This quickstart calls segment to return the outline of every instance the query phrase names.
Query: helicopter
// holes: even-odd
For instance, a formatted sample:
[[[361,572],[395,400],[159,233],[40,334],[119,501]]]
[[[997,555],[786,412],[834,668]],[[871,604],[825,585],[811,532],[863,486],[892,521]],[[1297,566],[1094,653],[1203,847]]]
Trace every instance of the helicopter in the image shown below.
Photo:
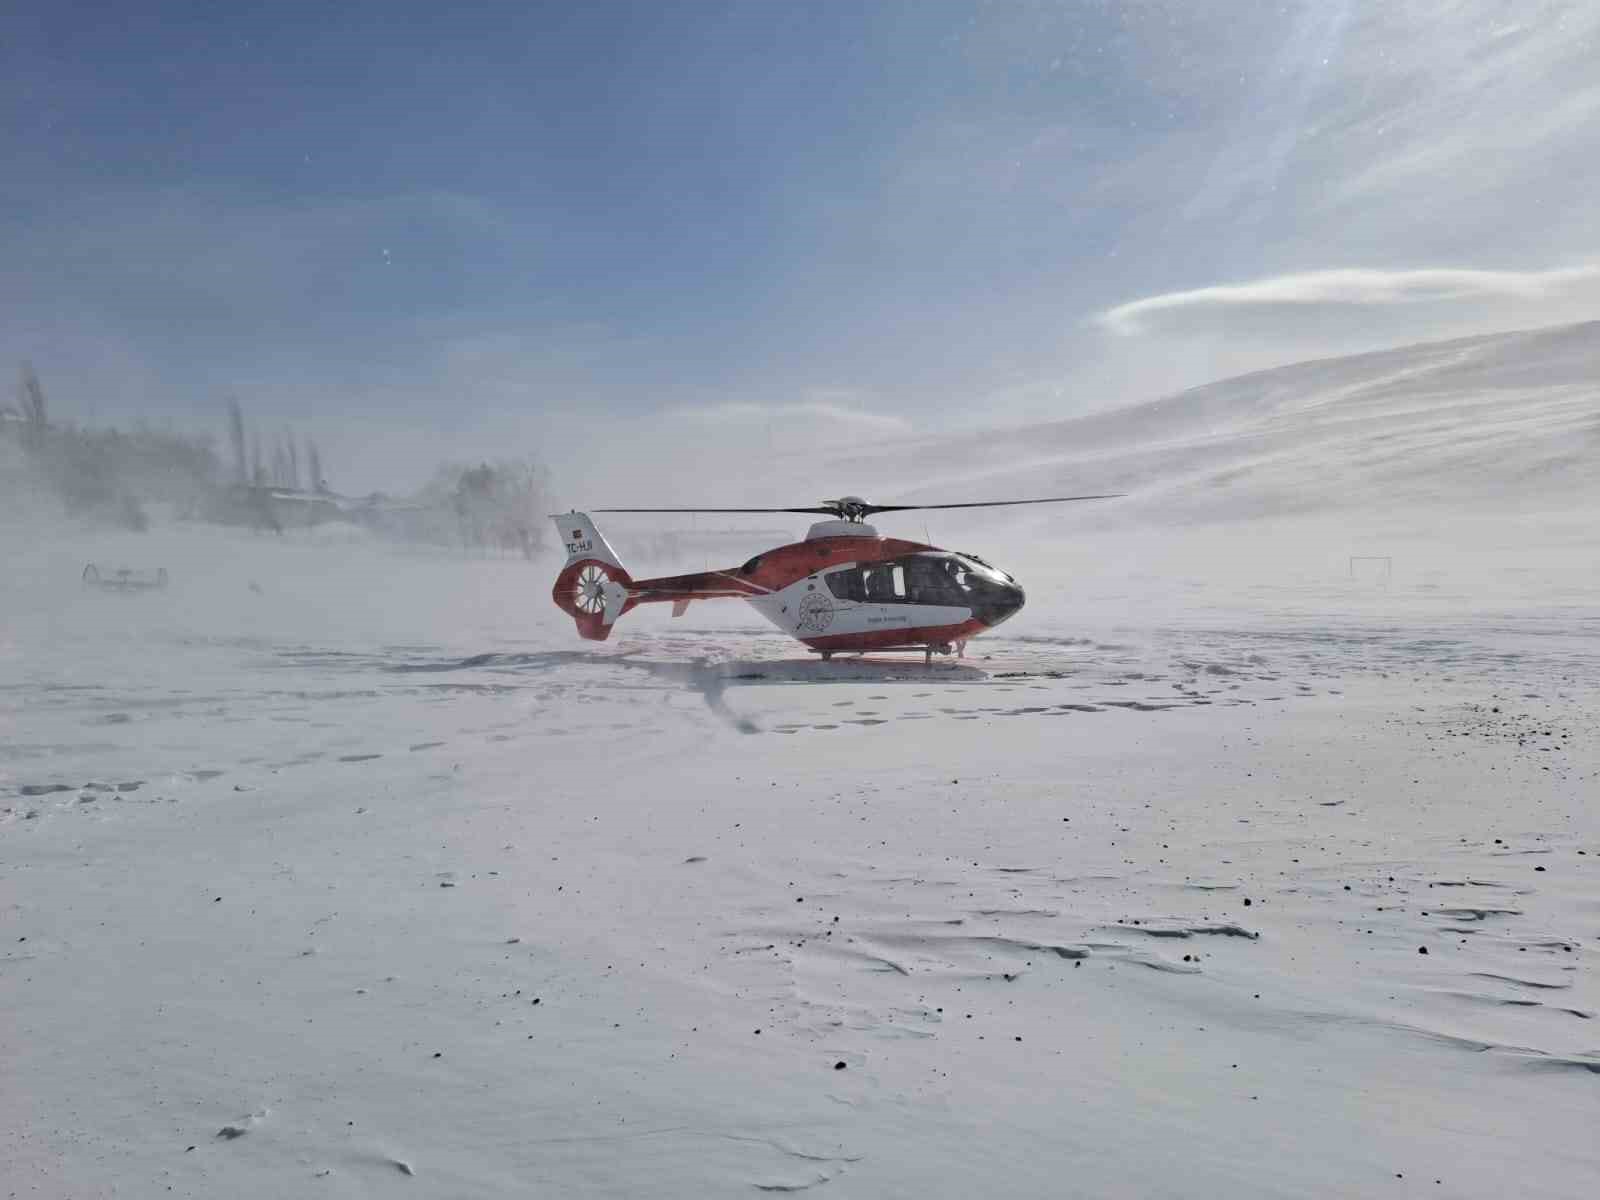
[[[866,519],[878,514],[921,510],[983,508],[1110,499],[1122,494],[920,505],[874,504],[852,495],[810,506],[775,508],[606,508],[593,511],[608,514],[808,514],[832,518],[813,523],[802,541],[767,550],[735,568],[640,580],[633,578],[586,512],[551,514],[568,555],[551,592],[556,606],[573,618],[581,638],[606,641],[618,619],[641,603],[672,603],[672,616],[681,617],[692,602],[715,599],[744,599],[772,623],[827,661],[838,653],[919,650],[930,665],[934,654],[965,656],[967,641],[1013,617],[1023,606],[1026,594],[1014,577],[977,556],[879,534]]]

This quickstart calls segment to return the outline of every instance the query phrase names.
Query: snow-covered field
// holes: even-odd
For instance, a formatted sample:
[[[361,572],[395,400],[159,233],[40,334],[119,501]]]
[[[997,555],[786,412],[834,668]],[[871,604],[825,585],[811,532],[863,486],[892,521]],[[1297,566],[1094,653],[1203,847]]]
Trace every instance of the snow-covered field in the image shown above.
[[[1118,527],[1111,506],[960,537],[1022,578],[1030,606],[956,662],[884,657],[820,664],[736,606],[630,614],[607,645],[580,643],[547,596],[556,565],[408,554],[324,533],[275,540],[212,529],[44,537],[7,527],[0,651],[0,1191],[15,1196],[731,1196],[803,1190],[834,1196],[1593,1196],[1600,1177],[1600,742],[1600,574],[1591,527],[1597,476],[1578,459],[1548,470],[1510,433],[1465,466],[1462,434],[1405,477],[1437,484],[1438,507],[1333,504],[1286,516],[1271,499],[1309,461],[1244,405],[1193,435],[1216,447],[1257,438],[1268,486],[1238,475],[1226,519],[1173,532],[1148,505],[1219,486],[1152,460],[1116,481],[1146,497]],[[169,567],[168,591],[118,596],[78,586],[85,561]],[[1346,442],[1323,442],[1319,485],[1369,478],[1372,462]],[[1499,425],[1567,410],[1549,394],[1517,393]],[[1462,508],[1474,469],[1496,480],[1503,504]],[[1401,427],[1421,406],[1401,388],[1383,410]],[[1149,412],[1131,410],[1124,440],[1145,436]],[[1521,383],[1548,381],[1523,346]],[[1507,500],[1503,474],[1534,480]],[[1349,390],[1367,363],[1326,385]]]

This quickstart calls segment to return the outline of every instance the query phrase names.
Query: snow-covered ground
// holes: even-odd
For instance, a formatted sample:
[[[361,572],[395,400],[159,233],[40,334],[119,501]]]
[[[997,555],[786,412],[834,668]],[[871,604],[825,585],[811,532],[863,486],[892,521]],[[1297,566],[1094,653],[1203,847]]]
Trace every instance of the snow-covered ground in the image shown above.
[[[1262,470],[1216,484],[1181,449],[1192,436],[1236,453],[1263,419],[1245,380],[1215,393],[1205,427],[1115,477],[1134,507],[948,528],[1023,579],[1030,606],[956,662],[884,657],[820,664],[736,606],[630,614],[610,644],[581,643],[547,596],[556,563],[408,554],[325,532],[282,539],[169,526],[141,536],[5,532],[0,638],[0,1174],[7,1196],[736,1195],[803,1190],[834,1196],[1592,1196],[1600,1176],[1600,742],[1600,567],[1594,554],[1595,470],[1508,433],[1465,466],[1466,425],[1414,451],[1391,505],[1349,501],[1329,481],[1371,481],[1370,423],[1412,428],[1419,393],[1361,387],[1371,362],[1305,367],[1364,406],[1337,438],[1338,401],[1276,416]],[[169,567],[169,590],[121,596],[79,588],[84,562]],[[1008,486],[928,447],[929,469],[994,494],[1067,481],[1070,462]],[[1505,400],[1499,427],[1556,420],[1566,402],[1538,389]],[[1495,343],[1523,386],[1549,387],[1552,334],[1540,353]],[[1291,513],[1280,502],[1298,471],[1318,501]],[[1145,438],[1151,412],[1134,409],[1119,445]],[[1185,497],[1214,507],[1172,529]],[[1498,492],[1468,505],[1476,469]],[[1434,387],[1434,409],[1469,401]],[[626,558],[631,530],[605,526]],[[872,478],[907,467],[886,454]]]

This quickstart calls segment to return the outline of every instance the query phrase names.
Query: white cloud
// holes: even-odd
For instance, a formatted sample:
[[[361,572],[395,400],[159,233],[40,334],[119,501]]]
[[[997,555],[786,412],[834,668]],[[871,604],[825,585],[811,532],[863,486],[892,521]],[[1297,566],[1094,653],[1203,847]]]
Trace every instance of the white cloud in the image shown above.
[[[1326,308],[1364,308],[1490,300],[1532,301],[1554,298],[1581,285],[1600,280],[1600,266],[1585,265],[1541,271],[1499,271],[1445,268],[1410,270],[1335,269],[1282,275],[1243,283],[1166,293],[1125,303],[1096,315],[1097,323],[1119,335],[1157,332],[1183,332],[1194,327],[1210,328],[1220,315],[1287,309]]]

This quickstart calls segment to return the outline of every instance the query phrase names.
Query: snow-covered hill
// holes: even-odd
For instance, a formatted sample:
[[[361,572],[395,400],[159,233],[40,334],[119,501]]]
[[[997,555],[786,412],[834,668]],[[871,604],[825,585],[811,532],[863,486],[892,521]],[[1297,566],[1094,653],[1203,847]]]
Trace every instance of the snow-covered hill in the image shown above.
[[[1381,513],[1422,506],[1466,507],[1487,512],[1555,512],[1600,508],[1600,321],[1561,327],[1492,335],[1298,364],[1224,380],[1149,403],[1041,425],[936,438],[844,456],[830,467],[839,478],[872,480],[874,493],[912,499],[1121,491],[1131,493],[1127,502],[1071,517],[1077,528],[1245,520],[1295,513],[1355,510]]]

